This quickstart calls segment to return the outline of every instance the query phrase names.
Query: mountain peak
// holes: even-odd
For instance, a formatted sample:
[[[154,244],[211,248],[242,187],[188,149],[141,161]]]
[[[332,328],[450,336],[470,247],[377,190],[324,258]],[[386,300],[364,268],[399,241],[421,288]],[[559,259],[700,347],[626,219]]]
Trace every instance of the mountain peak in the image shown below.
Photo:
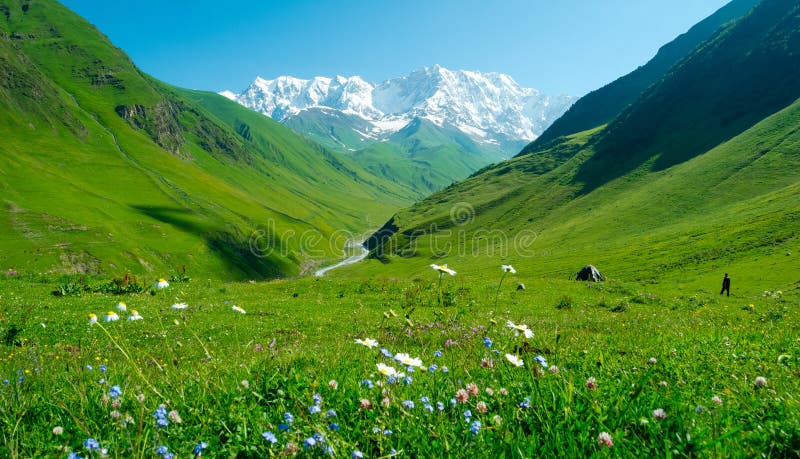
[[[221,93],[245,106],[283,122],[307,109],[324,107],[357,116],[372,125],[370,132],[384,138],[396,132],[416,117],[428,120],[439,126],[448,125],[455,127],[479,142],[493,143],[503,139],[531,141],[571,105],[575,98],[568,96],[547,96],[532,88],[523,88],[506,74],[461,70],[450,70],[440,65],[418,68],[407,75],[374,85],[357,76],[314,77],[311,81],[283,75],[269,81],[259,76],[244,92],[233,97],[229,90]]]

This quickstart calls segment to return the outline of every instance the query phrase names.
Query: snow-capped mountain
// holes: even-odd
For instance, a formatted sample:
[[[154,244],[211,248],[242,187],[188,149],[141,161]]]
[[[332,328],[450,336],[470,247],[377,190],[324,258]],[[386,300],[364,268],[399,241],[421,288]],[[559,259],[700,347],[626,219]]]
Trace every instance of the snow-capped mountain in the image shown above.
[[[437,65],[417,70],[406,76],[388,80],[376,85],[365,81],[358,76],[329,78],[319,77],[307,80],[284,76],[271,80],[258,78],[239,95],[226,90],[220,94],[284,123],[296,116],[302,117],[304,112],[313,111],[318,121],[320,112],[328,113],[332,110],[367,122],[367,128],[358,129],[354,132],[364,142],[384,140],[404,127],[416,118],[426,119],[441,127],[455,127],[479,143],[500,144],[510,141],[532,141],[568,108],[577,98],[565,95],[555,96],[544,95],[535,89],[521,87],[509,75],[458,70],[452,71]]]

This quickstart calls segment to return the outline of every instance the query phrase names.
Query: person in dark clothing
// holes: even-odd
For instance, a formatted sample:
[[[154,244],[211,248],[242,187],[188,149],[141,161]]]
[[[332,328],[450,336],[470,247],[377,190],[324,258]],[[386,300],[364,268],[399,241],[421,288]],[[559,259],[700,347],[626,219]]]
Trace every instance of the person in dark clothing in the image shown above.
[[[727,293],[727,296],[730,296],[730,278],[726,272],[725,274],[722,283],[722,288],[720,292],[720,295],[724,294],[722,293]]]

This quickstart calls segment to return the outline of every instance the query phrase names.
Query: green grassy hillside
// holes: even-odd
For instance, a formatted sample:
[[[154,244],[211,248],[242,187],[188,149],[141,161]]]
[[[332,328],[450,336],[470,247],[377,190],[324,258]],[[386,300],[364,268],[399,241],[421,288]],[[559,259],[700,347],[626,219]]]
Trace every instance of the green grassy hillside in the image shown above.
[[[420,197],[441,189],[455,181],[464,179],[476,170],[490,163],[503,159],[503,152],[508,146],[480,145],[455,128],[440,127],[427,120],[416,119],[384,142],[378,142],[353,154],[353,158],[369,171],[401,185],[412,187],[420,193]]]
[[[723,29],[670,71],[667,77],[651,87],[635,102],[610,123],[597,146],[598,156],[583,167],[580,178],[590,187],[609,179],[623,175],[652,160],[651,168],[664,169],[698,155],[744,131],[762,119],[794,102],[800,94],[800,4],[790,0],[764,0],[749,15]]]
[[[516,152],[525,145],[524,141],[509,140],[500,144],[483,144],[475,141],[459,130],[451,126],[438,126],[429,120],[415,119],[402,129],[383,140],[377,140],[372,132],[373,126],[359,117],[324,108],[306,109],[282,123],[311,140],[330,149],[351,157],[362,166],[373,173],[401,186],[410,188],[421,198],[471,174],[479,168],[511,156],[510,152]]]
[[[326,237],[337,230],[362,231],[385,219],[391,209],[409,201],[410,192],[376,178],[348,160],[312,144],[284,128],[216,96],[195,94],[173,88],[142,74],[126,56],[93,27],[54,1],[0,1],[0,160],[0,186],[3,198],[0,220],[0,264],[18,270],[120,274],[127,272],[161,275],[185,263],[193,273],[232,279],[274,277],[299,273],[316,260],[339,256]]]
[[[584,264],[593,263],[612,278],[654,282],[667,281],[691,284],[691,288],[715,287],[724,272],[732,272],[735,278],[758,291],[795,285],[800,279],[794,266],[800,249],[800,154],[800,101],[726,143],[685,163],[657,172],[638,171],[608,183],[585,195],[580,184],[573,181],[581,165],[595,152],[587,144],[597,132],[581,133],[555,148],[496,165],[397,214],[393,221],[401,230],[382,246],[383,255],[349,271],[353,275],[412,275],[426,272],[429,263],[448,263],[461,274],[470,278],[498,270],[501,263],[510,263],[527,276],[570,278]]]
[[[733,0],[710,16],[697,24],[671,42],[663,46],[654,57],[643,66],[597,90],[591,92],[577,101],[570,109],[550,126],[545,132],[523,151],[523,154],[541,148],[547,143],[561,136],[577,133],[610,122],[627,106],[635,101],[647,88],[661,79],[674,65],[687,56],[701,43],[709,39],[724,24],[746,15],[760,0]]]
[[[371,124],[358,116],[344,113],[333,109],[323,108],[311,108],[302,111],[298,114],[287,119],[282,124],[327,148],[347,153],[364,148],[376,141],[359,133],[369,133],[372,128]]]
[[[745,19],[721,33],[649,91],[627,113],[611,125],[569,136],[540,150],[494,165],[394,216],[392,223],[399,231],[373,253],[376,259],[350,273],[420,273],[431,263],[447,262],[467,277],[499,269],[499,263],[510,263],[529,274],[568,278],[584,265],[592,262],[612,277],[652,282],[666,280],[713,288],[726,271],[752,289],[789,288],[800,280],[795,268],[800,234],[800,101],[781,106],[790,85],[798,76],[797,5],[792,2],[767,0]],[[648,145],[629,144],[610,153],[608,144],[627,130],[632,135],[649,132]],[[761,58],[771,63],[744,72],[745,65]],[[666,133],[660,120],[685,120]],[[733,103],[739,110],[712,111],[709,106],[730,107]],[[673,96],[682,87],[695,98]],[[659,151],[649,150],[649,144],[662,146]],[[773,107],[770,116],[764,115],[765,106]],[[708,132],[697,133],[696,126],[704,127]],[[646,110],[659,100],[658,109]],[[725,62],[742,66],[724,67]],[[710,98],[700,97],[705,89]]]

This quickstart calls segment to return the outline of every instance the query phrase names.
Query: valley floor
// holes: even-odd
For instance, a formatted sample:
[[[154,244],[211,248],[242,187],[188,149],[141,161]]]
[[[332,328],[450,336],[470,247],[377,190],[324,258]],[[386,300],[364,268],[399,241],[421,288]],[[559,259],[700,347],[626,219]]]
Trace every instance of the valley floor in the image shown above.
[[[142,457],[268,457],[282,455],[353,457],[573,457],[596,456],[788,457],[800,454],[800,343],[799,290],[745,294],[735,288],[730,298],[710,290],[682,291],[665,284],[646,286],[615,281],[592,283],[510,276],[464,282],[457,276],[439,280],[433,271],[402,280],[313,278],[288,281],[225,284],[209,280],[175,281],[164,290],[128,295],[94,293],[51,295],[52,290],[71,279],[5,274],[0,281],[0,424],[0,457]],[[103,322],[109,311],[118,314],[120,321]],[[97,314],[98,324],[88,325],[88,313]],[[135,308],[142,320],[127,320]],[[518,280],[526,283],[526,290],[515,290]],[[126,302],[126,311],[116,310],[119,301]]]

